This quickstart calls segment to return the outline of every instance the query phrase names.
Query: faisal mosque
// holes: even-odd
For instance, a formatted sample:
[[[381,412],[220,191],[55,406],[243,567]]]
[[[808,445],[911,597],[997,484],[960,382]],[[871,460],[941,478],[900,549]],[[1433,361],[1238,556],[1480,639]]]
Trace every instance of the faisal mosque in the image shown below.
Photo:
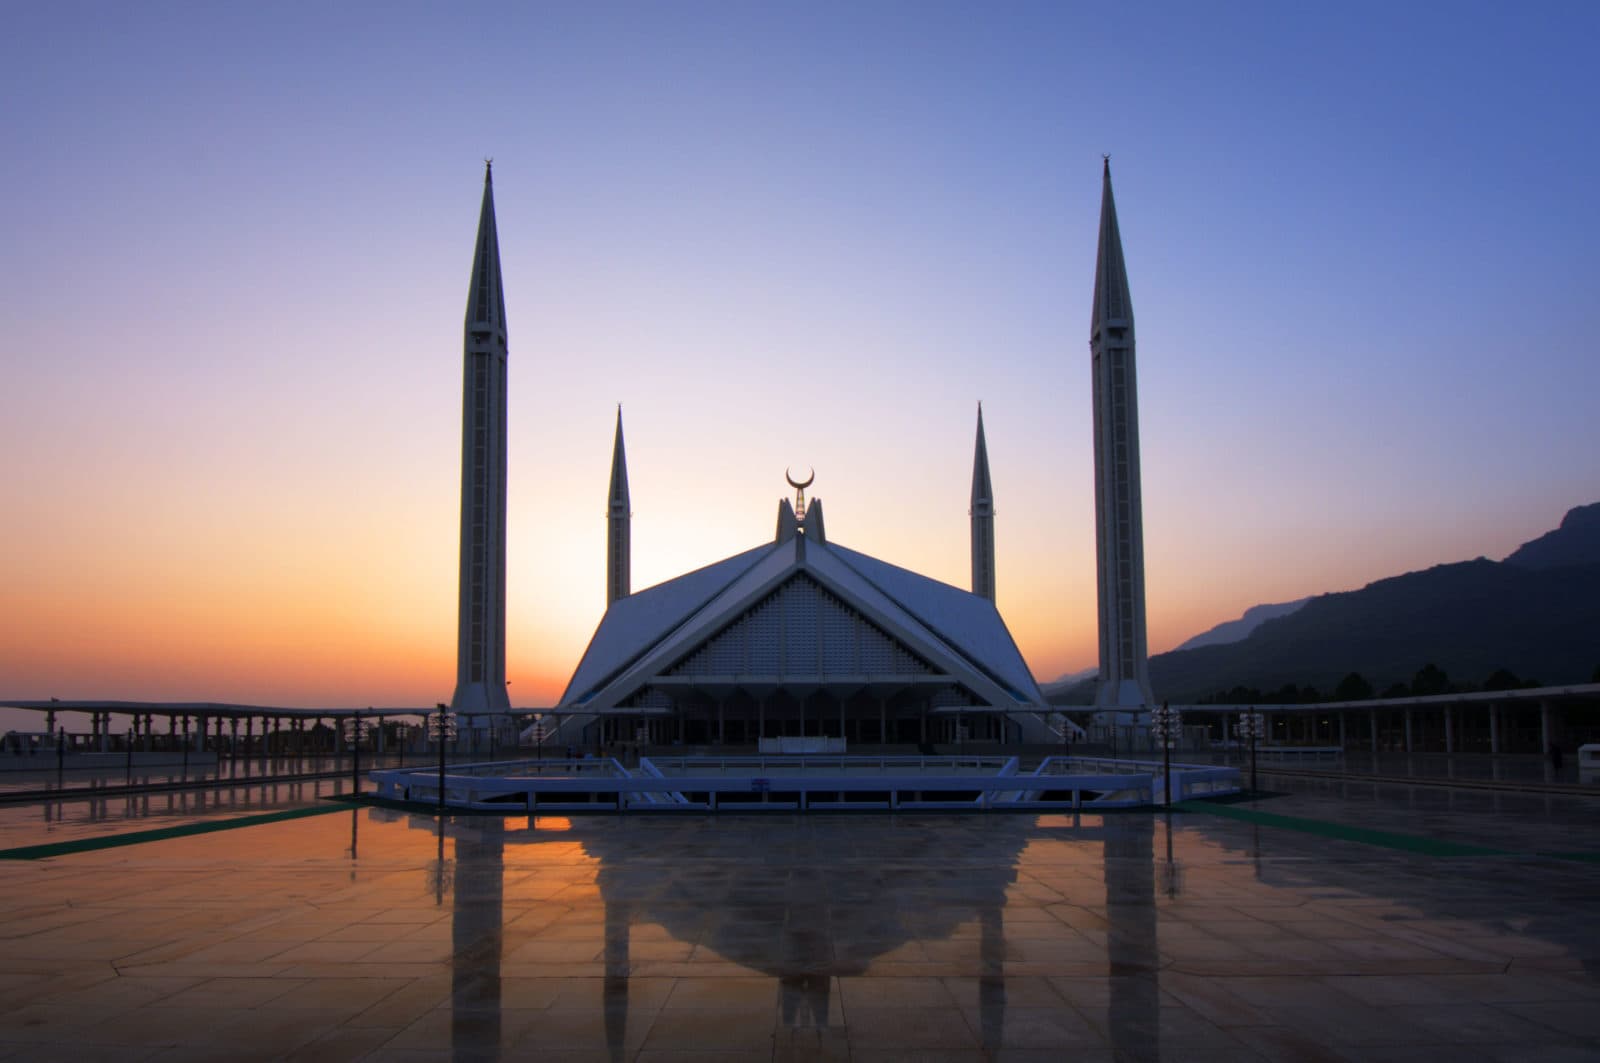
[[[784,474],[795,495],[778,500],[773,537],[742,552],[636,593],[630,586],[631,514],[621,409],[617,413],[609,495],[606,571],[607,609],[555,710],[558,723],[541,733],[543,740],[584,747],[618,742],[751,745],[773,738],[838,740],[843,743],[1058,742],[1069,724],[1047,704],[996,607],[994,503],[981,406],[978,410],[971,494],[971,585],[963,590],[830,540],[820,499],[806,497],[815,472],[800,480]],[[508,336],[490,165],[486,173],[467,304],[464,335],[458,673],[451,709],[470,718],[509,712],[505,680],[507,380]],[[1138,711],[1152,704],[1147,664],[1133,312],[1107,162],[1105,168],[1090,335],[1096,492],[1100,708]]]

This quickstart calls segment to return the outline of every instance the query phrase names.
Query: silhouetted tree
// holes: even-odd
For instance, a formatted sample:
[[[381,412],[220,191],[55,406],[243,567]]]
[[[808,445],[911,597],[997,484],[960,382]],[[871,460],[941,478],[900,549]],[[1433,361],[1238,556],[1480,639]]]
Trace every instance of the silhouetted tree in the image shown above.
[[[1334,690],[1333,701],[1350,701],[1372,699],[1374,691],[1372,685],[1358,673],[1352,672],[1343,678]]]
[[[1508,669],[1500,668],[1491,674],[1484,682],[1483,687],[1484,691],[1500,691],[1517,689],[1523,685],[1523,681]]]
[[[1451,689],[1448,675],[1435,664],[1430,662],[1417,672],[1411,685],[1411,693],[1416,696],[1423,696],[1449,693]]]
[[[1412,692],[1410,688],[1403,682],[1397,682],[1392,684],[1383,691],[1381,697],[1385,699],[1401,698],[1410,696]]]

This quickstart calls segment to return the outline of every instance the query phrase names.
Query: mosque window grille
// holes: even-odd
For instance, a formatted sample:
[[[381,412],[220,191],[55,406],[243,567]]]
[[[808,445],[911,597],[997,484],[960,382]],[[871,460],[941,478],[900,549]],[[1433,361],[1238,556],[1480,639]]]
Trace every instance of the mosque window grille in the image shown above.
[[[985,703],[976,697],[964,687],[957,685],[937,689],[929,701],[930,708],[976,707],[982,707]]]
[[[934,668],[807,576],[796,576],[667,670],[666,674],[686,676],[742,674],[840,675],[867,672],[882,674],[933,674]]]
[[[647,686],[629,696],[622,704],[623,708],[669,710],[675,707],[674,699],[667,693],[659,689]]]

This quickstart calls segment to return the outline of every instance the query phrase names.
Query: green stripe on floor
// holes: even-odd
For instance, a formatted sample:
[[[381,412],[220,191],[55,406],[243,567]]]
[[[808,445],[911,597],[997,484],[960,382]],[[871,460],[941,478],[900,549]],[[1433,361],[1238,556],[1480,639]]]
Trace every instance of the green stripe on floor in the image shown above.
[[[32,860],[139,844],[148,842],[228,830],[352,810],[350,804],[334,804],[327,807],[311,807],[219,820],[210,820],[171,827],[90,837],[53,843],[0,850],[0,859]]]
[[[1200,812],[1262,825],[1435,857],[1496,856],[1510,855],[1507,851],[1413,835],[1350,826],[1329,821],[1258,811],[1238,805],[1224,805],[1207,802],[1184,802],[1176,806],[1186,811]]]

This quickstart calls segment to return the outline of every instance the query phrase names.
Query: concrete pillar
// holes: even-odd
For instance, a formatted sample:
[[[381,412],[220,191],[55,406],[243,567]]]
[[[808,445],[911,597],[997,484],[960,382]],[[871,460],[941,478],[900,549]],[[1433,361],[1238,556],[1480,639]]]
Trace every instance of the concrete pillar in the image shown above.
[[[239,725],[239,719],[235,716],[230,721],[231,733],[229,747],[230,745],[230,759],[237,761],[239,754],[239,741],[238,737]]]
[[[1551,703],[1547,700],[1540,700],[1540,707],[1541,745],[1540,750],[1541,754],[1547,753],[1554,740],[1553,716]]]
[[[758,711],[758,740],[765,737],[764,722],[765,718],[764,709],[766,700],[764,696],[759,696],[756,698]]]
[[[1446,754],[1454,753],[1454,731],[1453,726],[1454,716],[1453,707],[1447,706],[1443,710],[1445,748]]]
[[[1342,711],[1338,713],[1338,725],[1339,745],[1341,750],[1346,749],[1348,745],[1347,738],[1347,728],[1346,713]]]
[[[1379,742],[1378,709],[1373,709],[1369,711],[1369,734],[1371,749],[1374,754],[1378,752]]]
[[[223,734],[224,722],[223,717],[219,715],[215,719],[215,744],[218,757],[220,762],[224,748]],[[233,718],[233,722],[235,733],[237,729],[237,718]]]
[[[717,701],[717,742],[719,746],[725,744],[725,698],[719,697]]]
[[[1499,730],[1499,706],[1492,703],[1489,707],[1490,752],[1497,755],[1500,751]]]
[[[53,710],[46,710],[46,721],[47,725],[46,730],[50,735],[57,736],[56,725],[56,712]]]
[[[144,718],[143,743],[143,751],[148,752],[152,749],[153,723],[153,714],[146,714]]]
[[[889,740],[887,729],[887,698],[881,695],[878,700],[879,704],[880,730],[880,743],[887,743]]]
[[[1405,751],[1408,755],[1413,752],[1413,714],[1412,710],[1408,709],[1404,711],[1404,745]]]
[[[196,718],[196,727],[193,733],[191,749],[196,752],[205,752],[205,742],[208,720],[204,714],[198,714]],[[186,717],[186,727],[188,722]]]
[[[101,723],[99,731],[99,748],[100,752],[104,753],[109,751],[109,744],[111,721],[111,714],[107,712],[101,715]]]

